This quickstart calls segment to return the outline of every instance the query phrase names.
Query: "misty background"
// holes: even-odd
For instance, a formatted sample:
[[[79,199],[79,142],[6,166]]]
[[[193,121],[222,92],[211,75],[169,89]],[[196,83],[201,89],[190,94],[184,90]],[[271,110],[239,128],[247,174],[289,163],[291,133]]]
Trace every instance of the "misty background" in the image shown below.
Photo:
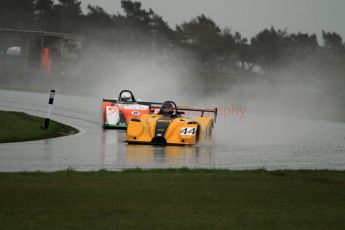
[[[102,98],[117,97],[118,92],[123,89],[131,89],[138,99],[152,101],[174,100],[179,104],[200,106],[237,107],[245,107],[248,113],[276,115],[289,117],[294,116],[317,119],[345,121],[345,46],[342,36],[336,31],[320,30],[318,35],[305,32],[290,33],[286,28],[275,28],[268,22],[267,27],[251,37],[244,37],[241,33],[231,30],[234,26],[229,22],[229,27],[217,25],[213,19],[206,15],[190,15],[190,19],[173,27],[155,10],[144,8],[140,2],[132,1],[120,1],[124,13],[110,14],[97,5],[88,5],[86,10],[82,9],[81,1],[73,0],[0,0],[0,28],[75,34],[83,37],[83,46],[77,57],[64,60],[58,65],[53,65],[52,73],[48,73],[38,66],[26,63],[30,68],[21,65],[9,66],[4,61],[0,62],[0,82],[1,88],[41,91],[45,92],[52,88],[61,93]],[[1,60],[6,59],[6,50],[1,50]]]

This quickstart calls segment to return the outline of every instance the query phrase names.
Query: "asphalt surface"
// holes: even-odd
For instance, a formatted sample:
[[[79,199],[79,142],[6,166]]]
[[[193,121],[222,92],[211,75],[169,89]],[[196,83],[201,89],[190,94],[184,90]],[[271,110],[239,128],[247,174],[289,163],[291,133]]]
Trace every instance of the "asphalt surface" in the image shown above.
[[[127,133],[123,130],[102,130],[100,119],[100,108],[101,98],[90,98],[62,95],[57,92],[54,103],[52,119],[72,126],[80,130],[78,134],[70,136],[44,140],[16,143],[0,144],[0,171],[53,171],[67,169],[86,171],[103,169],[114,170],[120,170],[130,168],[178,168],[182,167],[197,168],[253,169],[328,169],[345,170],[345,123],[319,121],[309,121],[297,119],[262,116],[255,115],[248,112],[242,118],[234,116],[220,116],[214,130],[214,141],[190,147],[128,145],[125,141]],[[34,115],[45,117],[48,105],[49,92],[40,93],[0,90],[0,110],[22,111]]]

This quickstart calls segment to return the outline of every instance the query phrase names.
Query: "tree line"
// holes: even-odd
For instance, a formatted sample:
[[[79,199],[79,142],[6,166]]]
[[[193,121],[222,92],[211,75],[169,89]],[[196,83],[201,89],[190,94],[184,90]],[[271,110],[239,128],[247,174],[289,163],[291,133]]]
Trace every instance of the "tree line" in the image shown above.
[[[143,9],[142,3],[129,0],[121,0],[121,6],[124,13],[111,15],[99,6],[87,5],[87,12],[83,13],[80,0],[0,0],[0,27],[21,29],[40,30],[85,35],[88,41],[92,41],[100,46],[113,46],[125,49],[155,49],[164,54],[168,55],[175,50],[183,50],[186,54],[194,57],[189,64],[196,65],[203,71],[232,71],[251,72],[256,67],[260,67],[262,72],[274,71],[282,67],[305,71],[305,66],[324,67],[321,69],[332,69],[341,74],[345,73],[345,45],[341,36],[337,32],[322,31],[322,44],[320,44],[316,35],[301,32],[293,33],[271,27],[258,32],[254,37],[247,39],[238,32],[234,32],[227,28],[221,28],[209,17],[202,14],[171,28],[163,18],[151,9]]]

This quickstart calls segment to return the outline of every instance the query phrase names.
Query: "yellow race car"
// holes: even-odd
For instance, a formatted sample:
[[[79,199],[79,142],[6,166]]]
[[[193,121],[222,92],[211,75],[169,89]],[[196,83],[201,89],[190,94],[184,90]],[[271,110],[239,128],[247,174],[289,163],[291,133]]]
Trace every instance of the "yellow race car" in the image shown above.
[[[177,107],[175,103],[171,101],[165,101],[161,107],[151,107],[151,109],[156,109],[157,112],[150,114],[144,114],[139,118],[131,119],[128,124],[127,133],[127,142],[130,144],[147,144],[170,145],[191,145],[195,144],[201,140],[210,138],[212,134],[213,125],[216,119],[217,112],[217,108],[213,109],[202,109],[187,107]],[[194,118],[188,118],[180,116],[187,111],[200,112],[200,117]],[[210,117],[204,117],[204,113],[214,113],[214,118]]]

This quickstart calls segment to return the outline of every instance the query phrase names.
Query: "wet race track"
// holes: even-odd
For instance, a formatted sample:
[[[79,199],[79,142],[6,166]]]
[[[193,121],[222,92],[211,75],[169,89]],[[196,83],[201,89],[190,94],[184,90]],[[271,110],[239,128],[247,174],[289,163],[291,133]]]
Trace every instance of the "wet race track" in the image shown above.
[[[193,147],[129,145],[125,143],[126,135],[125,130],[102,130],[100,120],[100,108],[101,98],[90,98],[61,95],[57,94],[55,99],[52,119],[75,127],[81,131],[76,135],[52,139],[19,143],[0,144],[0,171],[52,171],[70,168],[83,171],[104,169],[113,170],[119,170],[129,168],[179,168],[183,167],[196,168],[254,169],[260,168],[273,169],[345,169],[345,123],[319,121],[311,121],[253,115],[249,112],[242,118],[220,116],[215,126],[214,133],[214,140],[209,143],[203,143]],[[22,111],[34,115],[45,117],[49,94],[0,90],[0,110],[7,110]]]

